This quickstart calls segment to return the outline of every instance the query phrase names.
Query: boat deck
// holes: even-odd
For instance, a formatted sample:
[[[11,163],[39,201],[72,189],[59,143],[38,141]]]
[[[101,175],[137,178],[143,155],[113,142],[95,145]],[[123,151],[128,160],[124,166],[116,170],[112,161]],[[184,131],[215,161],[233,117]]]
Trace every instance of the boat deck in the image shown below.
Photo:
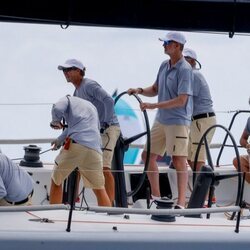
[[[236,221],[228,220],[224,214],[212,214],[210,219],[202,218],[196,218],[176,217],[176,222],[161,222],[152,220],[150,215],[136,215],[132,214],[124,216],[124,214],[114,215],[109,215],[106,213],[98,213],[87,211],[74,211],[72,217],[71,232],[66,232],[69,211],[65,210],[58,210],[54,211],[6,212],[0,212],[1,227],[0,232],[0,249],[17,249],[19,243],[22,249],[72,249],[75,247],[82,249],[93,249],[97,250],[102,249],[155,249],[163,249],[163,247],[169,249],[233,249],[237,248],[244,249],[249,249],[250,239],[250,219],[241,219],[239,233],[234,233]],[[250,211],[245,211],[248,215]]]

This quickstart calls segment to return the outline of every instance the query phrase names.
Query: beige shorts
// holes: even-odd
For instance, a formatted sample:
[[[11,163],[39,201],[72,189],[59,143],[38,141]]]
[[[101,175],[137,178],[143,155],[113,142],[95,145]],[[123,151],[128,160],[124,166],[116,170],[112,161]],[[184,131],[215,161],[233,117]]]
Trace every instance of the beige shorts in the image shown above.
[[[121,132],[120,127],[116,126],[110,126],[105,130],[103,134],[101,134],[102,142],[103,146],[102,151],[103,149],[103,166],[111,168],[112,161],[114,152],[114,147],[115,149],[116,144]]]
[[[192,122],[190,128],[189,142],[188,149],[188,160],[194,161],[197,148],[199,142],[205,131],[212,126],[216,124],[216,117],[214,116],[212,117],[205,118],[194,120]],[[198,157],[198,161],[205,162],[206,160],[206,155],[205,148],[204,144],[200,147],[200,152]],[[213,136],[215,132],[215,128],[209,132],[209,133],[206,138],[209,145],[211,143]]]
[[[169,155],[174,156],[187,156],[188,154],[188,144],[189,130],[189,126],[181,125],[165,125],[155,121],[151,129],[151,153],[157,154],[158,155],[163,156],[165,152]],[[144,150],[146,151],[146,146],[145,144]]]
[[[77,166],[79,170],[84,183],[84,187],[95,189],[100,189],[104,188],[104,178],[102,166],[102,154],[94,150],[76,143],[71,143],[68,150],[62,149],[59,154],[56,158],[54,167],[52,175],[52,178],[56,185],[60,185],[70,174]]]

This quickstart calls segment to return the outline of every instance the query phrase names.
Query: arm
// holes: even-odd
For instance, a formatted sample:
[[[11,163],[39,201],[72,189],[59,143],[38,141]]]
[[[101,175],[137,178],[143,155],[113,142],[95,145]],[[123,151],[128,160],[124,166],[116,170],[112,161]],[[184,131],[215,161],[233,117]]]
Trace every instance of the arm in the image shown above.
[[[5,196],[6,198],[7,192],[4,185],[2,178],[0,176],[0,199],[4,198]]]
[[[177,97],[170,100],[158,103],[141,103],[140,108],[141,106],[141,110],[150,109],[156,109],[154,108],[163,109],[167,109],[176,108],[180,107],[185,106],[188,99],[188,95],[184,94],[182,94],[178,96]]]
[[[245,128],[241,136],[240,140],[240,144],[241,146],[246,148],[250,148],[250,144],[248,142],[249,135],[247,131],[246,132]]]
[[[103,118],[101,122],[108,123],[112,120],[113,115],[114,111],[114,101],[112,97],[96,82],[94,81],[92,81],[92,83],[87,85],[89,86],[86,88],[87,95],[93,99],[98,101],[98,103],[99,107],[94,104],[96,107],[98,111],[98,113],[101,112]],[[100,114],[98,114],[99,116],[99,120],[100,118]],[[101,106],[100,108],[100,104],[101,102]]]
[[[127,92],[129,95],[134,94],[139,94],[149,97],[153,97],[157,95],[158,93],[158,87],[156,83],[155,82],[152,86],[145,88],[131,88],[127,90]]]
[[[69,101],[65,98],[60,99],[60,101],[53,105],[51,113],[52,115],[52,120],[50,124],[51,128],[57,130],[65,128],[61,122],[62,118],[63,120],[65,110],[66,110],[69,104]],[[62,145],[67,136],[68,129],[66,128],[59,137],[51,142],[52,147],[53,145],[53,150],[55,150],[59,149]]]

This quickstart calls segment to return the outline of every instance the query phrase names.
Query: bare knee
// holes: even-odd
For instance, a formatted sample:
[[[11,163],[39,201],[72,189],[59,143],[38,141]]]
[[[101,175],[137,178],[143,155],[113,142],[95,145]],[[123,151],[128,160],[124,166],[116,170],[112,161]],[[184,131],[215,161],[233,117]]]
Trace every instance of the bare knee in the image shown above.
[[[234,158],[233,160],[233,164],[236,169],[238,167],[238,163],[237,158]]]
[[[152,162],[156,161],[154,162],[156,162],[158,155],[150,153],[149,157],[149,161]],[[141,155],[142,160],[145,164],[145,162],[147,158],[147,151],[143,151]]]
[[[110,168],[108,167],[103,167],[103,170],[104,176],[108,177],[113,176]]]

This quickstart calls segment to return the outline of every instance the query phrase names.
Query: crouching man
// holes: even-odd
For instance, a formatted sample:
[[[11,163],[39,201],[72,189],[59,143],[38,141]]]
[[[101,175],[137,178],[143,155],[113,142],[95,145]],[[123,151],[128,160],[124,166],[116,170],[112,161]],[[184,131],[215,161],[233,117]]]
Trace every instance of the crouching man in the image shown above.
[[[8,157],[2,153],[0,153],[0,206],[26,205],[31,205],[31,199],[33,192],[33,180],[31,176],[27,172],[12,161]]]
[[[75,97],[66,96],[60,99],[57,103],[53,105],[52,112],[52,121],[50,126],[55,129],[62,129],[64,126],[61,121],[65,119],[67,126],[62,133],[56,140],[52,142],[53,149],[57,149],[64,145],[59,154],[56,158],[54,168],[52,175],[50,194],[50,204],[57,204],[62,203],[62,183],[71,173],[77,166],[86,188],[91,188],[95,194],[99,206],[112,206],[104,187],[104,177],[102,169],[102,161],[101,140],[99,130],[99,122],[96,108],[88,101]]]

